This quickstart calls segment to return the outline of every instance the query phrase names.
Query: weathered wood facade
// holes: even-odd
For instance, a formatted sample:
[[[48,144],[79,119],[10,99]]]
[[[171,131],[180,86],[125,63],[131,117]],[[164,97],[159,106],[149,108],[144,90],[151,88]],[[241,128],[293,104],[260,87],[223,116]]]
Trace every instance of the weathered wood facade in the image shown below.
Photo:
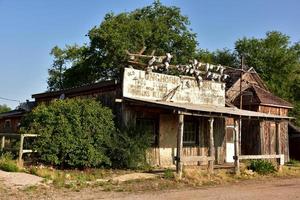
[[[236,78],[229,85],[226,94],[227,100],[234,105],[243,109],[258,112],[282,116],[284,117],[288,116],[288,111],[292,108],[291,104],[269,92],[266,86],[256,72],[252,68],[248,72],[242,75],[242,84],[241,81],[240,74],[235,71],[231,73],[231,76]],[[274,154],[276,151],[276,124],[274,120],[242,120],[241,141],[241,154],[244,155],[265,155]],[[281,147],[281,151],[285,156],[285,161],[289,161],[289,152],[288,129],[288,122],[279,120]],[[227,125],[231,126],[233,122],[227,121]],[[241,98],[242,95],[242,102]]]
[[[171,166],[177,163],[179,168],[182,164],[193,165],[197,164],[213,166],[213,164],[221,164],[233,158],[235,153],[237,159],[239,154],[239,133],[237,120],[243,118],[243,123],[241,138],[242,153],[253,155],[254,154],[261,154],[260,137],[263,127],[264,139],[271,131],[271,145],[263,145],[264,150],[263,153],[273,153],[275,147],[273,125],[262,120],[280,120],[285,118],[287,111],[278,109],[276,113],[264,112],[268,114],[240,110],[236,108],[230,108],[225,106],[225,84],[223,83],[208,81],[204,81],[199,84],[192,77],[178,77],[155,73],[148,74],[144,71],[125,68],[123,83],[119,83],[114,81],[108,81],[86,86],[59,91],[42,93],[33,95],[37,103],[46,103],[54,99],[63,98],[72,98],[76,97],[85,98],[96,98],[102,101],[103,104],[113,109],[119,126],[130,125],[143,125],[153,133],[153,144],[148,153],[149,162],[153,165],[162,166]],[[261,105],[255,105],[257,109],[267,109]],[[234,152],[228,151],[229,147],[234,145]],[[279,127],[284,130],[284,124]],[[268,146],[272,150],[264,149]],[[285,146],[281,147],[284,153]],[[284,138],[281,144],[285,144]],[[236,166],[238,162],[236,159]]]

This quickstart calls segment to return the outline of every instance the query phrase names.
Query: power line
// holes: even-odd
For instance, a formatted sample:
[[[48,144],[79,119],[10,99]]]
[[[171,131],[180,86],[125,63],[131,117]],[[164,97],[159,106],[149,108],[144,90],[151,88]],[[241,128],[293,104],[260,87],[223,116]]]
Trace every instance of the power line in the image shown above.
[[[20,104],[20,100],[11,99],[3,97],[0,97],[0,99],[4,100],[9,101],[19,102]]]

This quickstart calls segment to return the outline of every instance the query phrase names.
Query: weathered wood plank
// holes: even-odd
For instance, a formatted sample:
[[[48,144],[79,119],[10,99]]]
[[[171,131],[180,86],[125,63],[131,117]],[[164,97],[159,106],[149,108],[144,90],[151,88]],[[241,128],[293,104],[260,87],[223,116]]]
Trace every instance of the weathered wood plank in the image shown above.
[[[176,167],[176,171],[178,174],[180,179],[182,176],[182,166],[181,159],[182,155],[183,139],[184,122],[184,115],[180,114],[179,116],[178,114],[178,124],[177,141],[177,150]]]
[[[209,153],[210,157],[215,157],[215,153],[214,140],[214,118],[210,118],[209,121]],[[214,160],[210,160],[209,163],[209,170],[212,174],[214,167]]]
[[[281,156],[282,155],[278,155],[274,154],[275,155],[241,155],[237,157],[241,160],[250,159],[269,159],[280,158]]]
[[[38,135],[36,134],[25,134],[11,133],[0,133],[0,136],[15,137],[21,137],[23,135],[25,137],[38,137]]]
[[[237,119],[235,119],[235,124],[234,122],[235,130],[234,147],[234,153],[235,157],[234,155],[235,165],[235,172],[238,176],[240,173],[240,169],[239,156],[240,152],[239,147],[239,137],[240,133],[239,135],[240,130],[239,125],[239,120]]]
[[[189,156],[185,157],[182,157],[181,160],[183,163],[194,162],[201,162],[214,161],[215,159],[214,157],[208,156]]]

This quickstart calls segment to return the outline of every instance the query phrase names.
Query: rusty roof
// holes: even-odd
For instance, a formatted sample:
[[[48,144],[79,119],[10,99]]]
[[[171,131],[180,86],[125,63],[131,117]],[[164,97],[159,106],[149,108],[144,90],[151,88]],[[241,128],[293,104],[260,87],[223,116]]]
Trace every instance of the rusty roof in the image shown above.
[[[188,113],[192,115],[212,116],[221,117],[223,116],[228,117],[233,117],[252,118],[257,119],[280,120],[284,120],[282,119],[288,120],[293,119],[292,117],[273,115],[264,113],[245,110],[242,110],[235,107],[216,106],[210,105],[189,104],[185,103],[179,103],[163,101],[148,100],[144,99],[136,98],[123,98],[127,101],[130,101],[144,104],[151,105],[155,107],[159,107],[167,109],[175,110]]]
[[[255,85],[252,85],[253,89],[255,92],[259,100],[261,105],[265,105],[272,106],[280,107],[293,108],[293,105],[290,103],[284,100],[279,97],[276,96],[270,92],[263,89]]]

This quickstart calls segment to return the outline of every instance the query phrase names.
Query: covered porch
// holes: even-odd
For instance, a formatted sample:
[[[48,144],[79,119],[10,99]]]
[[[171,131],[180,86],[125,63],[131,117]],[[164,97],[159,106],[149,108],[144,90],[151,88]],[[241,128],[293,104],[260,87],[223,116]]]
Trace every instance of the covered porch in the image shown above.
[[[157,146],[152,148],[152,154],[155,155],[163,156],[167,155],[173,162],[176,166],[177,173],[181,176],[183,165],[206,165],[209,171],[213,173],[214,165],[224,164],[230,156],[233,158],[235,170],[238,175],[240,172],[240,160],[245,159],[276,159],[281,160],[278,165],[283,165],[283,156],[280,149],[280,122],[291,119],[287,117],[238,109],[234,107],[228,107],[208,105],[187,104],[162,101],[147,100],[139,98],[125,98],[124,100],[125,105],[133,107],[139,106],[149,110],[158,109],[162,110],[166,113],[156,115],[162,123],[163,121],[162,117],[171,116],[173,123],[165,126],[169,127],[173,126],[174,128],[167,131],[168,136],[167,140],[163,128],[158,128],[159,132],[158,136],[160,138]],[[241,131],[240,124],[243,119],[258,121],[274,121],[276,124],[276,154],[260,155],[241,155],[241,142],[248,142],[246,141],[241,141]],[[186,130],[185,126],[189,126],[188,122],[192,119],[198,121],[198,126],[197,130],[199,134],[198,145],[190,146],[187,143],[187,137],[184,133]],[[226,155],[231,152],[227,151],[228,146],[226,144],[225,119],[233,119],[233,148],[232,155]],[[167,141],[171,145],[164,146]]]

